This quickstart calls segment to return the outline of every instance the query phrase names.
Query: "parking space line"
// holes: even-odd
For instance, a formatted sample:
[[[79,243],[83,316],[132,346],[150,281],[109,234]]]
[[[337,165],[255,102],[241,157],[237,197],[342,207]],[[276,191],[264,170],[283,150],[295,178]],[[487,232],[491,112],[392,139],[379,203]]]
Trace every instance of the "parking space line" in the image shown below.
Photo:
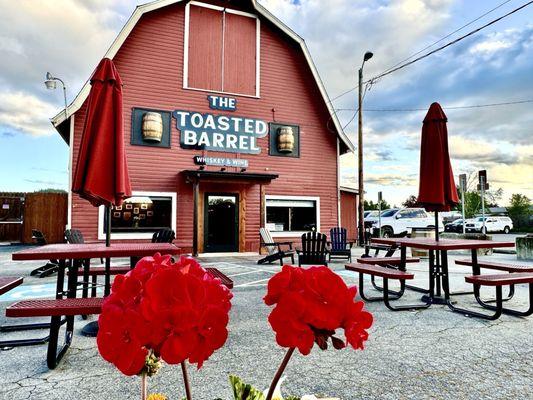
[[[242,273],[229,274],[226,276],[231,277],[235,277],[245,275],[260,273],[262,271],[258,271],[254,270],[255,271],[240,272]]]

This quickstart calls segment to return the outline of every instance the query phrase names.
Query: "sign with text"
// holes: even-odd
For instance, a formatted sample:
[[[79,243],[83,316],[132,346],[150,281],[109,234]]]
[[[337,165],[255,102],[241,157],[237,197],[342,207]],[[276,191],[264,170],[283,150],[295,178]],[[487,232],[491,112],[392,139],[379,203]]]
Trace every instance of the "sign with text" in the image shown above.
[[[180,147],[188,149],[207,150],[236,153],[259,154],[261,151],[257,144],[257,139],[265,137],[268,133],[268,124],[262,120],[235,116],[219,115],[189,111],[176,110],[172,113],[177,122],[177,127],[180,132]]]
[[[233,98],[221,96],[208,95],[207,98],[209,103],[209,107],[214,110],[231,111],[235,111],[237,107],[237,99]]]
[[[220,157],[198,156],[194,156],[194,164],[199,165],[213,166],[226,167],[247,168],[249,164],[247,159],[241,159]]]

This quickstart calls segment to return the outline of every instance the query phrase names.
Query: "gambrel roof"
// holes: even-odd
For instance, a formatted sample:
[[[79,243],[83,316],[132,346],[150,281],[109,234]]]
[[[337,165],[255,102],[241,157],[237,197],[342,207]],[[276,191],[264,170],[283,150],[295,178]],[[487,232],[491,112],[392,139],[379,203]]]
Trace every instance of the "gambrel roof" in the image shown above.
[[[354,151],[354,146],[344,132],[331,103],[319,74],[304,40],[265,8],[254,0],[249,0],[257,14],[265,18],[277,27],[293,40],[299,44],[305,57],[333,122],[339,138],[349,151]],[[185,0],[156,0],[145,4],[137,6],[133,13],[103,57],[113,59],[142,16],[146,13],[152,11],[177,3],[183,2]],[[90,84],[88,80],[74,99],[67,108],[67,112],[62,110],[50,120],[58,131],[62,130],[59,126],[72,115],[79,110],[88,96],[90,89]]]

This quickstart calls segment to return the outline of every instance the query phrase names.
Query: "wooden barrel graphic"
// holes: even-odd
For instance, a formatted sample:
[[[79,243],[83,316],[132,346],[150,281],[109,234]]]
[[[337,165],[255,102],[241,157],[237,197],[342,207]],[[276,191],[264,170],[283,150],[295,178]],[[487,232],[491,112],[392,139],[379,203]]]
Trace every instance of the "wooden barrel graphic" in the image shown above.
[[[162,117],[160,113],[154,112],[147,112],[143,115],[142,122],[142,133],[144,141],[155,142],[161,142],[162,138],[163,130],[163,126]]]
[[[278,151],[281,153],[292,153],[294,149],[294,135],[292,127],[288,126],[278,128]]]

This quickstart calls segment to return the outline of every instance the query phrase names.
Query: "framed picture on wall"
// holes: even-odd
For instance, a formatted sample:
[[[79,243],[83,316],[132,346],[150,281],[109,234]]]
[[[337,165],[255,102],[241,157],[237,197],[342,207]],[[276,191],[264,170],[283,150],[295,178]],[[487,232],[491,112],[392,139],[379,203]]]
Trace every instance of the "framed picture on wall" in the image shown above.
[[[153,215],[153,211],[147,211],[146,215],[149,217],[152,217]]]
[[[120,218],[121,214],[120,212],[114,212],[113,215],[114,218]]]
[[[137,207],[136,206],[133,210],[133,214],[139,214],[139,208]]]
[[[131,204],[126,204],[125,207],[126,210],[131,210],[133,207],[133,205]]]
[[[144,214],[140,214],[139,217],[140,220],[146,219],[146,215]]]
[[[125,221],[129,221],[131,218],[131,212],[124,212],[123,215],[123,220]]]
[[[143,210],[146,210],[148,207],[148,205],[146,204],[141,204],[140,208]]]
[[[120,206],[116,206],[114,209],[118,211],[121,211],[123,209],[122,205]]]

